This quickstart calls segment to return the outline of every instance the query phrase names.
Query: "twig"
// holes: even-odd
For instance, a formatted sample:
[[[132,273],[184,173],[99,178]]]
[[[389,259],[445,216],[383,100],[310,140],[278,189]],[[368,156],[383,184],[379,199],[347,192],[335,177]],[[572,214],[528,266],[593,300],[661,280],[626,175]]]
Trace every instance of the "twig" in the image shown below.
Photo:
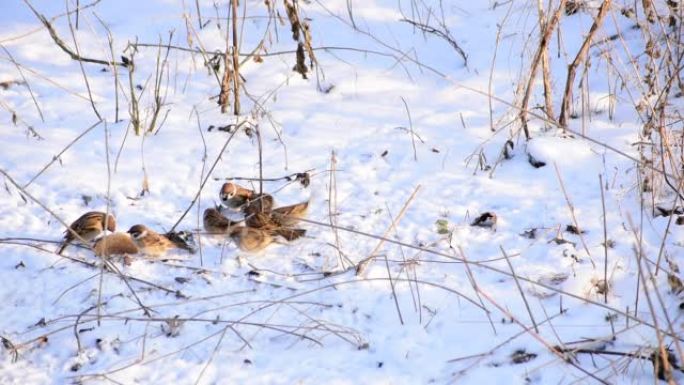
[[[205,185],[209,179],[213,171],[217,165],[222,155],[234,136],[242,125],[246,123],[246,120],[236,125],[236,130],[233,131],[224,144],[216,158],[214,162],[208,171],[206,176],[200,186],[195,196],[188,207],[177,221],[172,227],[169,231],[174,231],[190,210],[198,200],[203,189]]]
[[[554,161],[554,167],[561,189],[563,193],[573,221],[574,226],[578,231],[578,235],[587,254],[594,268],[596,267],[587,245],[583,235],[582,230],[579,226],[578,222],[575,215],[574,207],[571,202],[564,185],[560,172],[556,163]]]
[[[16,61],[10,52],[10,51],[5,48],[5,46],[0,43],[0,47],[7,55],[9,59],[15,66],[27,88],[38,113],[42,122],[45,122],[44,116],[40,107],[36,99],[32,89],[29,82],[25,76],[22,70],[20,65]]]
[[[578,131],[566,127],[564,130],[588,141],[604,148],[634,162],[636,164],[645,168],[650,169],[662,175],[667,175],[669,178],[673,176],[666,171],[659,169],[649,162],[645,162],[609,144],[593,138]],[[491,96],[486,92],[457,82],[450,79],[449,77],[443,76],[446,80],[450,80],[457,87],[486,97]],[[531,116],[557,127],[561,128],[558,122],[553,121],[542,115],[528,109],[527,113]],[[522,107],[515,105],[515,104],[497,96],[491,95],[492,99],[507,106],[520,111]]]
[[[560,0],[559,5],[553,16],[544,26],[539,44],[531,63],[530,75],[529,76],[521,104],[520,113],[519,115],[526,139],[530,140],[530,136],[527,121],[528,105],[537,71],[538,66],[547,50],[547,46],[553,31],[558,23],[565,6],[566,0]]]
[[[0,43],[6,43],[22,39],[39,32],[43,30],[43,26],[31,29],[27,32],[22,32],[21,34],[5,38],[0,41]],[[77,11],[81,11],[95,6],[103,0],[96,0],[92,2],[83,6],[79,6],[74,10],[70,12],[67,12],[59,14],[50,18],[50,21],[55,21],[60,18],[73,13]]]
[[[75,91],[69,89],[65,86],[56,81],[49,76],[41,73],[36,70],[17,62],[16,65],[21,68],[27,72],[44,81],[53,85],[57,88],[62,90],[67,93],[77,98],[87,101],[89,100],[87,96],[82,95]],[[0,58],[7,61],[12,61],[8,58]]]
[[[398,214],[391,223],[378,243],[369,256],[358,263],[356,269],[356,275],[359,276],[363,274],[368,266],[374,259],[377,252],[384,243],[385,239],[388,235],[395,227],[401,219],[405,213],[407,208],[413,200],[420,189],[422,185],[417,185],[413,192],[404,205]]]
[[[153,100],[152,117],[146,131],[148,132],[152,132],[156,135],[160,130],[165,118],[164,118],[155,132],[155,129],[159,115],[164,105],[168,89],[168,82],[163,97],[161,96],[160,91],[162,87],[162,80],[164,76],[164,69],[168,67],[168,58],[170,53],[170,49],[167,49],[163,60],[161,60],[161,47],[158,51],[155,64],[155,69],[153,91]],[[173,38],[173,30],[169,34],[169,44]],[[161,43],[161,36],[160,41]]]
[[[568,71],[564,94],[561,106],[561,110],[558,121],[561,127],[567,127],[567,120],[572,99],[572,90],[574,83],[575,76],[577,68],[584,59],[589,49],[592,40],[596,32],[601,25],[605,15],[610,8],[611,0],[604,0],[592,25],[574,60],[568,67]]]
[[[337,161],[335,151],[331,149],[331,154],[328,193],[328,215],[330,223],[332,226],[336,225],[337,211],[337,196],[336,169]],[[354,265],[352,261],[342,252],[338,230],[334,227],[331,227],[335,238],[335,246],[338,256],[338,264],[341,266],[342,270],[346,270],[345,259],[350,265]]]
[[[604,283],[605,287],[604,294],[604,301],[607,305],[608,301],[608,282],[607,278],[608,262],[608,251],[607,226],[607,217],[605,203],[604,191],[602,175],[599,173],[599,183],[600,187],[602,208],[603,218],[603,233],[604,243],[603,241],[604,249]]]
[[[453,363],[467,359],[472,358],[478,358],[469,367],[471,368],[477,366],[485,358],[492,355],[497,350],[528,333],[528,329],[523,329],[505,340],[499,343],[492,348],[488,351],[484,353],[471,355],[463,357],[459,357],[447,360],[446,363]],[[555,314],[541,322],[540,321],[540,326],[551,321],[552,320],[565,314],[560,312]],[[460,372],[465,372],[466,369]]]
[[[77,347],[77,354],[80,354],[82,351],[82,345],[81,345],[79,333],[78,326],[80,323],[80,319],[89,312],[97,307],[97,305],[95,306],[91,306],[86,309],[80,313],[78,315],[75,320],[73,327],[73,331],[75,339],[76,339]]]
[[[419,323],[422,324],[422,310],[420,304],[420,295],[417,283],[412,282],[410,271],[413,271],[414,277],[416,274],[416,259],[420,252],[419,252],[409,261],[406,257],[404,250],[401,246],[397,246],[398,249],[402,258],[399,262],[400,268],[397,274],[397,278],[400,276],[402,272],[405,273],[414,307],[414,311],[418,312],[419,318]],[[386,203],[386,211],[388,217],[391,221],[394,216],[388,205]],[[396,238],[398,234],[395,228],[394,234]],[[389,258],[385,254],[385,260],[389,262]],[[413,292],[415,288],[416,293]]]
[[[0,243],[24,246],[30,247],[46,253],[56,255],[53,250],[46,249],[37,245],[20,242],[18,240],[29,240],[59,244],[62,242],[60,241],[39,240],[28,238],[0,238]],[[120,274],[126,279],[134,281],[163,291],[170,294],[179,294],[179,292],[151,282],[126,274]],[[75,262],[94,269],[98,268],[96,263],[83,260],[78,258],[65,255],[58,255],[59,257],[70,261]]]
[[[314,168],[301,172],[297,172],[287,175],[280,177],[266,178],[244,177],[225,177],[221,178],[215,177],[214,179],[215,181],[222,180],[232,180],[253,181],[274,182],[283,180],[287,181],[291,181],[298,176],[302,174],[309,173],[315,170]]]
[[[14,109],[13,109],[4,101],[0,99],[0,107],[4,108],[11,115],[12,123],[16,126],[18,122],[22,123],[26,128],[31,135],[39,140],[45,139],[29,124],[22,119],[17,113]]]
[[[51,23],[48,21],[46,17],[39,13],[35,9],[28,0],[24,0],[24,2],[41,22],[45,26],[56,45],[71,57],[71,59],[82,62],[105,65],[114,65],[126,67],[125,63],[114,61],[109,61],[84,57],[70,49],[60,37],[59,37]],[[70,15],[71,11],[67,10],[66,16]]]
[[[110,67],[114,75],[114,81],[113,79],[114,87],[115,109],[115,117],[114,122],[117,123],[119,122],[119,94],[118,90],[119,84],[119,72],[118,66],[111,64]],[[114,41],[113,36],[109,27],[95,12],[94,15],[99,22],[105,30],[107,34],[108,43],[110,50],[111,59],[113,62],[115,56],[114,49]]]
[[[128,55],[126,68],[128,69],[128,83],[130,95],[130,100],[129,107],[130,123],[133,127],[136,135],[140,135],[142,132],[139,105],[139,96],[136,95],[136,91],[134,79],[134,75],[136,68],[135,56],[137,49],[135,45],[131,46],[130,41],[124,52],[129,52]],[[124,141],[122,141],[122,147],[126,138],[124,136]]]
[[[412,249],[443,257],[461,263],[468,263],[493,272],[507,276],[512,277],[510,271],[504,270],[490,265],[485,262],[473,261],[466,261],[461,258],[435,250],[399,241],[389,238],[337,225],[336,227],[340,230],[398,245]],[[551,291],[610,311],[624,317],[628,320],[636,322],[649,327],[654,328],[653,324],[621,309],[609,306],[601,302],[594,301],[583,296],[561,290],[556,287],[521,276],[518,276],[520,280]],[[299,218],[301,222],[312,224],[324,227],[330,227],[330,224],[306,218]],[[676,334],[666,333],[669,337],[684,340],[684,339]],[[425,282],[420,280],[417,282]]]
[[[70,291],[90,280],[98,276],[101,273],[97,273],[92,275],[80,281],[61,292],[59,296],[50,304],[53,305],[53,306],[57,304],[61,298],[65,295]]]
[[[257,139],[258,149],[258,154],[259,176],[259,193],[261,197],[263,193],[263,147],[261,133],[258,123],[255,128],[256,135]],[[265,205],[261,205],[262,211],[265,207]],[[230,0],[235,1],[237,0]]]
[[[208,157],[207,152],[207,146],[206,142],[201,126],[199,111],[197,110],[197,106],[192,106],[195,113],[197,123],[197,127],[203,146],[202,159],[202,166],[199,179],[200,187],[205,174],[206,165]],[[200,261],[200,266],[204,267],[203,262],[203,256],[202,237],[198,237],[198,246]],[[200,223],[201,213],[200,215],[201,204],[197,204],[197,228],[201,228]]]
[[[627,219],[635,239],[636,247],[635,255],[638,266],[638,274],[640,279],[643,283],[643,288],[644,296],[655,326],[656,337],[658,341],[658,350],[662,359],[660,360],[659,364],[664,365],[664,372],[670,375],[672,370],[670,361],[667,358],[667,353],[663,337],[662,332],[659,326],[659,315],[657,314],[648,288],[647,281],[642,268],[642,238],[641,240],[643,229],[639,231],[635,228],[629,215]],[[654,285],[654,290],[657,290],[657,286],[653,275],[649,274]],[[666,316],[671,330],[673,330],[668,316]],[[635,305],[635,314],[638,310],[637,305]],[[646,264],[646,268],[648,269],[648,264]],[[682,353],[680,349],[679,353]]]
[[[480,290],[476,280],[469,263],[463,250],[461,246],[457,246],[462,259],[466,262],[464,263],[466,270],[467,274],[472,287],[482,307],[486,309],[486,307],[480,295]],[[491,317],[491,312],[487,309],[485,313],[487,317],[494,334],[497,335],[497,331]],[[505,255],[507,262],[509,259],[507,255]]]
[[[403,96],[400,96],[401,99],[404,105],[408,118],[409,122],[410,134],[411,137],[414,156],[414,161],[418,162],[417,161],[417,155],[415,139],[410,111],[407,103]]]
[[[433,34],[445,40],[461,57],[464,61],[464,66],[468,68],[468,59],[466,54],[451,35],[448,30],[442,31],[435,28],[426,24],[425,24],[409,19],[404,18],[399,20],[401,22],[405,22],[421,30],[430,34]]]
[[[490,68],[488,79],[488,105],[489,109],[490,131],[495,132],[496,130],[494,126],[493,109],[492,97],[493,91],[493,83],[494,71],[498,52],[500,45],[501,39],[501,35],[503,28],[507,21],[513,8],[514,3],[515,2],[511,1],[506,13],[501,23],[497,23],[497,30],[494,50],[491,63]]]
[[[215,346],[209,358],[205,364],[202,368],[197,378],[193,384],[198,385],[204,373],[214,358],[219,349],[225,335],[228,329],[232,327],[231,325],[226,325],[223,329]]]
[[[392,293],[392,295],[399,320],[401,325],[404,325],[404,322],[399,304],[394,282],[392,278],[388,259],[386,254],[384,254],[385,265],[390,286]],[[387,211],[389,212],[389,206],[385,203]],[[410,279],[409,282],[410,285]]]
[[[664,231],[662,240],[659,248],[658,257],[656,261],[656,266],[655,275],[657,276],[660,269],[661,269],[660,264],[662,258],[665,253],[665,245],[667,237],[670,233],[670,229],[673,219],[674,215],[670,215],[668,218],[668,222]],[[684,186],[684,177],[680,181],[679,186],[671,207],[671,212],[675,212],[674,211],[677,205],[681,198],[681,190]]]
[[[90,85],[83,63],[86,60],[82,59],[77,60],[82,74],[88,95],[91,107],[93,111],[97,118],[101,120],[103,119],[98,110],[95,103]],[[77,41],[76,36],[73,25],[71,21],[70,15],[67,15],[67,19],[72,38],[77,56],[80,58],[79,46]],[[68,14],[69,12],[69,0],[65,0],[65,5]],[[47,23],[46,19],[43,23]],[[48,23],[46,26],[50,24]]]
[[[231,0],[232,12],[232,62],[233,94],[233,112],[236,116],[240,114],[240,66],[239,57],[238,34],[237,24],[238,16],[237,6],[238,0]],[[258,127],[257,132],[258,134]]]
[[[0,174],[1,174],[24,195],[29,198],[50,214],[62,224],[74,237],[76,239],[85,244],[89,243],[76,232],[63,220],[44,204],[23,188],[4,170],[0,168]],[[104,261],[107,265],[110,268],[122,279],[133,295],[143,311],[148,315],[147,308],[142,303],[136,293],[130,285],[126,276],[110,262],[105,259]]]
[[[535,320],[532,312],[523,290],[518,278],[518,276],[515,272],[512,264],[507,254],[501,245],[499,247],[510,269],[512,275],[528,313],[536,333],[539,334],[539,329]]]
[[[540,334],[532,331],[529,328],[506,309],[495,301],[492,297],[485,292],[481,291],[482,295],[494,306],[501,312],[522,328],[532,337],[542,344],[550,352],[565,362],[602,384],[609,385],[611,384],[600,378],[583,368],[578,364],[571,360],[568,360],[566,356],[556,350],[556,347],[547,342]]]
[[[51,161],[49,162],[35,175],[25,184],[21,187],[26,188],[29,186],[56,161],[60,158],[63,153],[65,152],[73,145],[84,136],[100,124],[103,120],[99,120],[89,127],[70,142],[57,154],[53,157]]]
[[[199,2],[199,0],[195,0],[195,3],[198,21],[198,25],[200,30],[203,29],[203,26],[201,14]]]
[[[550,69],[548,46],[548,43],[544,48],[541,59],[544,90],[545,110],[547,116],[552,118],[555,116],[553,108],[553,97],[552,93]],[[544,14],[542,0],[538,0],[539,22],[540,30],[544,30],[546,23],[546,19]]]

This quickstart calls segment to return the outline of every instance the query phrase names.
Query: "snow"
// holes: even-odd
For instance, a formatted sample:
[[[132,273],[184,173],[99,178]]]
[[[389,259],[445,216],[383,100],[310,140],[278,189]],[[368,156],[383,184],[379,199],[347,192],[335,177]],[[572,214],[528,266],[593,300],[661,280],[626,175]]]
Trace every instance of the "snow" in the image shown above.
[[[113,261],[130,283],[111,272],[100,275],[99,262],[89,249],[68,247],[65,258],[53,253],[64,230],[62,223],[7,179],[0,195],[0,267],[5,284],[0,287],[0,334],[19,348],[16,363],[9,348],[2,349],[0,380],[3,384],[90,383],[266,384],[591,383],[596,381],[549,351],[548,346],[591,338],[606,341],[610,350],[630,351],[658,345],[654,329],[625,318],[624,312],[634,313],[638,269],[633,228],[643,222],[643,255],[655,263],[668,219],[641,212],[635,165],[631,160],[581,138],[558,131],[545,131],[542,122],[532,121],[533,140],[516,137],[511,159],[497,161],[512,126],[491,133],[488,98],[463,86],[487,92],[497,26],[509,7],[481,2],[444,6],[453,35],[468,55],[468,68],[448,44],[397,20],[411,15],[409,5],[388,1],[353,2],[354,20],[388,47],[331,16],[329,11],[348,21],[346,1],[299,3],[311,21],[314,45],[368,49],[412,58],[399,63],[391,57],[344,50],[316,51],[325,76],[320,85],[335,87],[327,94],[318,91],[314,72],[307,81],[291,71],[295,55],[266,56],[261,64],[250,61],[241,69],[247,90],[268,111],[249,113],[253,103],[243,98],[245,117],[259,124],[263,137],[263,175],[269,179],[313,169],[310,187],[282,180],[263,183],[280,206],[311,199],[309,221],[338,223],[338,231],[306,221],[307,237],[288,244],[275,244],[259,254],[242,254],[227,237],[197,234],[199,253],[171,252],[166,260]],[[28,186],[24,186],[81,133],[96,122],[79,66],[60,50],[20,0],[0,5],[0,41],[21,64],[37,72],[25,71],[46,121],[42,122],[26,86],[0,89],[0,99],[44,138],[33,138],[2,109],[0,167],[32,196],[68,224],[89,209],[115,213],[120,232],[140,222],[160,231],[170,229],[191,203],[215,159],[221,156],[198,200],[177,228],[200,231],[202,211],[218,202],[218,190],[226,179],[259,176],[257,140],[240,131],[220,153],[230,134],[210,127],[236,123],[236,117],[221,114],[215,100],[220,90],[199,56],[173,50],[169,57],[168,116],[156,135],[136,136],[129,125],[127,71],[121,68],[120,121],[115,123],[113,73],[98,65],[84,65],[97,109],[105,120],[77,141]],[[211,51],[225,49],[225,36],[213,22],[193,36],[182,17],[187,12],[193,29],[198,29],[193,2],[157,0],[105,2],[81,13],[79,48],[90,57],[109,58],[107,38],[93,11],[113,30],[117,61],[129,41],[154,43],[175,29],[174,44],[186,47],[188,35]],[[521,61],[529,60],[535,47],[526,35],[536,23],[536,8],[516,3],[495,63],[492,88],[497,97],[513,103]],[[625,94],[620,94],[614,122],[608,119],[609,97],[603,85],[592,92],[587,134],[637,157],[638,116]],[[637,361],[627,367],[622,357],[576,355],[575,364],[612,384],[652,383],[652,364]],[[356,263],[375,250],[379,240],[358,233],[384,235],[405,204],[407,208],[362,278],[340,268],[338,251]],[[608,237],[616,246],[608,250],[609,309],[595,286],[603,277],[603,223],[599,173],[604,179]],[[565,51],[575,53],[592,19],[587,12],[563,19]],[[136,55],[136,83],[144,84],[154,71],[156,48],[141,48]],[[679,329],[678,299],[668,291],[665,274],[656,277],[666,311]],[[268,51],[292,50],[289,25],[279,26]],[[244,52],[256,45],[265,20],[245,23]],[[683,236],[674,228],[664,247],[668,256],[678,261]],[[516,118],[507,104],[493,100],[496,127]],[[483,212],[497,213],[496,229],[469,226]],[[0,60],[0,80],[21,80],[15,66],[8,60]],[[65,12],[59,6],[37,1],[31,4],[49,17]],[[636,318],[653,324],[642,289]],[[334,150],[336,206],[329,204],[331,157]],[[54,21],[59,34],[72,46],[66,18]],[[539,327],[539,339],[522,329],[533,327],[521,290]],[[518,350],[537,356],[515,365],[510,356]],[[263,2],[247,1],[248,14],[264,14]],[[141,102],[142,116],[149,116],[151,100],[147,91]],[[558,59],[555,44],[551,51],[554,68],[566,68],[565,59]],[[477,163],[479,150],[495,170],[481,170]],[[581,236],[562,231],[575,220],[584,232]],[[554,79],[555,99],[560,101],[564,76]],[[213,2],[203,1],[203,17],[214,17]],[[449,234],[438,234],[436,220],[446,220]],[[474,291],[464,257],[477,285],[486,296]],[[144,315],[132,291],[153,313]],[[582,131],[582,118],[570,122],[572,130]],[[527,154],[547,165],[533,169]],[[414,57],[447,76],[414,64]],[[591,79],[598,85],[605,72],[595,71]],[[521,292],[510,274],[512,268],[520,278]],[[674,196],[662,198],[662,206],[671,207]],[[529,105],[544,103],[539,92]],[[534,240],[521,235],[537,228]],[[612,34],[612,20],[600,36]],[[34,29],[38,31],[18,39],[13,37]],[[146,174],[149,191],[141,195]],[[659,310],[659,325],[667,324]]]

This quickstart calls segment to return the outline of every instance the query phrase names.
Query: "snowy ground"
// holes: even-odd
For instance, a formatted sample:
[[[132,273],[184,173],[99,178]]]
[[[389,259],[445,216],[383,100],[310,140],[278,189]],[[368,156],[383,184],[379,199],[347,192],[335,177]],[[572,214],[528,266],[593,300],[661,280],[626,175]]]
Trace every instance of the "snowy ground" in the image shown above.
[[[275,245],[258,255],[243,254],[225,238],[199,235],[199,254],[174,253],[165,261],[136,260],[129,267],[116,262],[125,274],[149,283],[130,281],[131,289],[117,275],[106,273],[100,283],[100,270],[53,254],[64,227],[42,204],[68,224],[88,209],[109,210],[116,215],[120,231],[140,222],[159,230],[170,229],[187,208],[230,134],[208,127],[235,123],[235,117],[218,112],[216,81],[203,66],[201,55],[172,50],[169,59],[168,115],[157,135],[135,136],[129,127],[128,100],[120,93],[120,122],[115,122],[113,74],[99,65],[84,65],[96,106],[104,120],[53,161],[53,157],[98,119],[91,107],[79,65],[58,48],[23,2],[12,0],[0,6],[0,42],[22,67],[44,117],[43,122],[25,84],[0,90],[2,112],[0,168],[29,193],[23,193],[6,178],[0,197],[0,269],[5,279],[0,291],[0,335],[7,339],[0,363],[0,383],[286,384],[563,383],[653,383],[651,363],[622,357],[578,355],[571,365],[549,351],[549,347],[597,340],[589,345],[625,352],[658,345],[652,319],[643,291],[635,314],[637,270],[634,228],[641,228],[643,256],[656,261],[668,218],[641,214],[635,163],[600,146],[553,131],[542,133],[540,122],[532,122],[534,140],[516,140],[512,159],[498,163],[493,173],[480,169],[479,152],[494,167],[511,126],[491,134],[488,98],[461,86],[487,91],[497,30],[509,7],[482,2],[446,6],[444,12],[453,34],[468,56],[467,68],[449,45],[396,20],[403,18],[395,1],[354,1],[354,17],[360,29],[372,31],[375,38],[354,31],[328,12],[348,21],[346,1],[316,1],[303,7],[311,22],[315,46],[360,48],[390,53],[402,59],[348,50],[317,50],[328,94],[317,91],[315,74],[306,80],[292,70],[294,54],[264,57],[264,63],[249,62],[242,68],[248,92],[262,102],[269,115],[254,114],[264,137],[263,175],[269,179],[313,169],[310,187],[284,181],[264,183],[282,205],[311,199],[310,221],[336,223],[357,233],[307,223],[307,237],[288,245]],[[193,1],[104,1],[80,14],[79,47],[85,56],[108,58],[109,47],[97,14],[111,28],[118,57],[130,39],[155,44],[175,28],[174,45],[188,46],[184,12],[197,29]],[[492,75],[494,95],[512,103],[521,65],[533,47],[524,45],[536,22],[536,9],[520,4],[511,10]],[[199,230],[202,210],[218,201],[218,189],[225,179],[259,176],[257,140],[240,131],[226,147],[199,198],[178,228]],[[634,156],[639,122],[628,99],[618,101],[615,121],[608,121],[605,93],[594,93],[595,106],[585,132]],[[341,268],[340,255],[356,263],[369,256],[380,241],[358,233],[384,235],[405,204],[408,209],[387,236],[406,245],[384,242],[363,278]],[[563,18],[565,51],[575,52],[591,22],[590,13]],[[607,218],[609,295],[607,307],[597,287],[604,270],[603,224],[599,173],[604,179]],[[225,41],[214,21],[192,37],[210,52],[225,50]],[[666,275],[660,273],[658,287],[671,321],[681,333],[679,303],[667,290]],[[136,82],[144,83],[153,72],[156,48],[140,48]],[[244,51],[252,50],[266,21],[255,19],[245,24]],[[268,50],[293,50],[288,25],[281,25]],[[21,80],[21,75],[3,50],[0,62],[0,81]],[[490,211],[498,215],[496,230],[469,226],[479,214]],[[496,128],[515,118],[507,104],[493,102]],[[65,12],[63,3],[34,1],[32,6],[49,17]],[[664,246],[669,258],[677,261],[683,236],[675,230]],[[65,255],[90,263],[98,263],[90,250],[71,247]],[[565,194],[583,231],[582,237],[563,231],[573,220]],[[65,17],[54,22],[67,44],[73,45]],[[532,321],[502,249],[508,257],[533,315]],[[154,312],[146,318],[130,291]],[[216,16],[211,1],[202,5],[204,17]],[[248,12],[264,8],[261,1],[247,1]],[[565,68],[565,56],[558,60],[553,46],[554,67]],[[532,168],[527,153],[547,166]],[[32,126],[43,139],[27,135],[26,125]],[[564,81],[560,77],[555,85],[558,101]],[[570,121],[573,129],[582,130],[582,119]],[[243,109],[247,114],[254,105],[245,98]],[[141,195],[146,171],[149,193]],[[591,79],[598,84],[604,74],[596,72]],[[18,122],[14,125],[8,109],[16,111]],[[19,348],[15,362],[9,343]],[[473,280],[462,262],[469,259]],[[417,66],[415,60],[432,65],[433,69]],[[140,102],[147,115],[150,100]],[[49,168],[27,185],[47,163]],[[336,172],[330,173],[333,150]]]

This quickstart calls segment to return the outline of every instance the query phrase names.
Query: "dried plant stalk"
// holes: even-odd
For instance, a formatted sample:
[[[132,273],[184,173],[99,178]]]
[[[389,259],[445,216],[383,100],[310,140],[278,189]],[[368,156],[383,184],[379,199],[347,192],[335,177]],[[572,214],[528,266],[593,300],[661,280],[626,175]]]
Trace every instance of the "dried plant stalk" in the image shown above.
[[[606,14],[609,9],[612,2],[611,0],[604,0],[592,25],[590,28],[589,32],[575,58],[569,66],[564,94],[561,106],[561,111],[559,117],[559,123],[563,128],[567,128],[567,119],[572,98],[572,89],[577,69],[586,56],[590,47],[591,42],[596,32],[601,25]]]

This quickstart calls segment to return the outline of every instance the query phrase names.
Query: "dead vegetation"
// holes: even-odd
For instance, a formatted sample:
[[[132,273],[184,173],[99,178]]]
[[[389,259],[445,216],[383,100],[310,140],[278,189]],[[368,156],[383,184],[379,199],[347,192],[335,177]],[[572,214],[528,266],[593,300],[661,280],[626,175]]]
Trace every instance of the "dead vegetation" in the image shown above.
[[[403,242],[393,238],[400,221],[421,189],[418,184],[394,217],[388,211],[390,224],[380,236],[348,227],[338,221],[337,178],[337,157],[332,151],[328,173],[328,220],[302,219],[306,224],[330,230],[334,236],[334,262],[327,270],[310,272],[304,277],[286,277],[299,282],[328,279],[354,271],[356,275],[305,291],[259,279],[265,272],[253,267],[246,276],[259,288],[266,287],[275,291],[277,299],[229,299],[202,313],[249,303],[254,309],[242,319],[223,319],[202,314],[161,316],[158,310],[210,298],[188,297],[181,291],[124,274],[117,266],[103,258],[95,262],[65,256],[70,261],[121,279],[138,306],[115,314],[99,314],[106,301],[87,306],[81,313],[37,322],[38,336],[14,341],[2,336],[3,346],[15,362],[21,355],[41,348],[54,334],[73,331],[78,355],[82,350],[80,336],[105,322],[146,323],[144,338],[176,338],[193,324],[217,326],[213,332],[197,343],[214,338],[217,344],[205,365],[209,365],[229,334],[234,348],[251,347],[253,338],[247,335],[264,331],[312,346],[320,346],[333,338],[362,351],[369,345],[359,331],[311,315],[311,308],[327,309],[333,305],[307,300],[311,293],[375,281],[385,282],[393,298],[399,323],[405,324],[396,285],[409,285],[414,311],[423,323],[423,312],[431,313],[420,301],[420,287],[436,288],[480,310],[497,334],[493,314],[498,314],[503,323],[518,325],[520,333],[478,356],[449,360],[470,362],[456,377],[521,336],[531,336],[538,346],[508,350],[507,364],[525,364],[538,359],[540,350],[577,370],[583,378],[609,384],[599,372],[614,364],[607,359],[596,370],[579,358],[583,355],[619,357],[627,365],[636,360],[651,362],[655,378],[675,384],[675,373],[684,367],[680,333],[667,302],[683,293],[681,274],[667,247],[671,221],[680,224],[683,185],[684,131],[676,101],[683,93],[684,45],[681,38],[682,6],[676,2],[648,0],[637,2],[549,0],[534,7],[538,20],[537,35],[531,38],[530,55],[518,84],[517,100],[509,101],[480,90],[471,90],[490,99],[492,135],[505,136],[497,163],[489,165],[483,151],[477,153],[478,169],[493,174],[498,164],[515,158],[515,152],[525,151],[519,136],[527,140],[553,130],[571,140],[581,137],[633,161],[637,171],[635,181],[644,211],[669,218],[658,256],[643,253],[644,222],[626,218],[638,271],[634,286],[636,301],[631,309],[617,308],[609,302],[614,290],[609,273],[609,251],[615,244],[608,236],[604,193],[608,190],[605,175],[598,175],[601,205],[603,261],[593,258],[582,224],[588,218],[578,215],[559,168],[553,164],[568,212],[567,223],[559,224],[554,238],[533,227],[521,235],[531,240],[546,237],[550,246],[568,246],[573,260],[589,259],[597,273],[590,290],[599,297],[579,295],[561,287],[569,275],[564,273],[549,279],[532,279],[517,272],[511,259],[517,256],[501,247],[500,261],[506,262],[507,269],[468,259],[462,249],[450,246],[453,227],[446,219],[436,220],[436,234],[449,241],[450,254],[434,247]],[[99,65],[113,73],[113,92],[117,99],[115,122],[119,120],[119,96],[127,103],[129,128],[141,139],[141,160],[144,137],[158,134],[172,109],[167,100],[175,70],[171,65],[172,52],[200,60],[213,82],[218,109],[233,116],[208,128],[226,133],[225,142],[209,167],[206,156],[196,194],[170,230],[174,231],[199,201],[224,153],[238,134],[254,139],[259,167],[259,177],[230,176],[226,179],[258,181],[261,194],[263,182],[298,183],[307,188],[316,175],[310,169],[275,178],[263,177],[262,121],[270,122],[264,99],[253,97],[243,71],[247,65],[257,66],[271,56],[286,55],[293,64],[291,70],[306,80],[315,70],[319,90],[323,74],[315,54],[310,22],[296,0],[261,3],[268,20],[261,39],[251,52],[242,50],[242,33],[248,8],[236,0],[223,2],[223,19],[202,17],[197,1],[197,29],[209,28],[212,21],[225,34],[225,48],[206,47],[188,18],[187,46],[174,45],[174,32],[155,43],[128,42],[122,52],[116,52],[112,34],[107,32],[110,58],[93,58],[81,51],[72,26],[70,30],[73,44],[59,34],[53,22],[26,1],[57,47],[80,65],[84,83],[89,84],[84,66]],[[589,93],[589,69],[599,67],[612,81],[606,90],[611,120],[616,101],[628,99],[641,119],[636,158],[610,144],[595,140],[586,120],[596,113]],[[540,331],[568,312],[562,303],[554,314],[533,312],[525,287],[543,290],[540,301],[556,294],[605,311],[613,332],[604,339],[594,338],[583,341],[550,341]],[[467,293],[417,276],[422,253],[464,266],[473,292]],[[561,74],[556,73],[551,47],[562,32],[563,18],[588,17],[592,22]],[[500,298],[493,297],[478,281],[472,267],[511,281],[525,304],[527,315],[512,314]],[[446,42],[468,68],[468,57],[443,18],[405,18],[400,21]],[[22,199],[43,205],[26,190],[80,138],[106,121],[89,91],[88,99],[97,120],[24,185],[14,181],[8,171],[0,170]],[[177,351],[149,354],[143,346],[140,356],[107,372],[78,375],[77,380],[104,379],[117,372],[190,349],[191,344]],[[628,352],[608,349],[636,324],[657,336]],[[178,276],[174,281],[179,284],[222,276],[200,262],[200,266],[185,266],[168,262],[172,269],[187,270],[189,278]],[[340,240],[344,231],[376,243],[368,255],[353,257]],[[287,24],[296,49],[285,52],[268,52],[277,25]],[[386,54],[437,74],[447,81],[452,80],[421,61],[379,41]],[[285,309],[280,319],[298,320],[288,324],[250,320],[252,316],[268,313],[272,308]],[[496,230],[499,217],[492,211],[477,216],[469,225]],[[164,292],[175,300],[169,304],[146,304],[142,292]],[[373,262],[383,261],[388,277],[364,278],[365,272]],[[43,249],[44,240],[1,239],[2,243]],[[493,104],[504,105],[514,123],[494,120]],[[415,136],[408,104],[402,98],[409,122],[414,160],[418,161]],[[24,77],[0,83],[0,88],[31,86]],[[370,35],[355,23],[351,5],[346,23],[360,34]],[[401,262],[388,257],[386,244],[398,247],[402,256]],[[142,50],[155,52],[152,65],[140,65]],[[531,167],[543,169],[547,163],[526,153]],[[23,122],[18,114],[0,101],[16,126]],[[143,161],[144,175],[140,198],[150,189]],[[65,12],[71,27],[71,16],[91,5]],[[619,29],[627,20],[635,34]],[[31,124],[22,123],[32,135],[40,137]],[[648,319],[638,301],[647,301]],[[47,207],[43,208],[58,221],[67,224]],[[70,369],[78,374],[82,366],[77,362]],[[564,84],[553,84],[553,78],[565,79]],[[625,322],[622,328],[616,326],[618,317]],[[417,253],[406,258],[406,249]],[[270,125],[280,140],[275,123]],[[434,8],[424,12],[435,16]]]

